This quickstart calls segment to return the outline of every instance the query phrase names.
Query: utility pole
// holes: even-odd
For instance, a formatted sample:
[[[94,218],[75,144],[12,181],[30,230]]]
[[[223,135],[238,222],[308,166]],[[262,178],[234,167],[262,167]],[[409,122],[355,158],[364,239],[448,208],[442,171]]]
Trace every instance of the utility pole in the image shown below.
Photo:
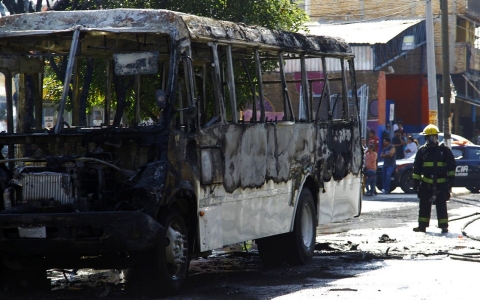
[[[438,126],[438,112],[437,95],[436,76],[435,55],[434,34],[433,23],[432,0],[426,0],[426,8],[425,12],[426,16],[426,30],[427,64],[428,95],[429,113],[429,124],[433,124]]]
[[[444,139],[446,144],[450,149],[451,145],[451,139],[450,116],[450,100],[451,96],[450,79],[449,51],[449,40],[448,7],[448,0],[440,0],[441,8],[441,20],[442,42],[442,66],[443,64],[442,73],[443,73],[442,78],[443,89],[444,113],[443,119],[444,127]]]

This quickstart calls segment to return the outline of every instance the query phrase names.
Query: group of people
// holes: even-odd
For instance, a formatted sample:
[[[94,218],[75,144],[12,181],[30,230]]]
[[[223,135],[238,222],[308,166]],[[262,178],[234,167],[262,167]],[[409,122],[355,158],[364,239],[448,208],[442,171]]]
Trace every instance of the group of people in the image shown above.
[[[407,135],[407,134],[403,127],[403,122],[400,118],[397,123],[393,125],[393,136],[391,136],[391,125],[389,124],[386,125],[386,129],[382,133],[382,140],[386,139],[391,139],[391,143],[395,148],[396,155],[396,159],[408,158],[414,155],[419,147],[418,142],[411,136]]]
[[[365,196],[371,196],[377,194],[376,189],[376,173],[378,162],[378,146],[379,140],[375,135],[375,131],[371,130],[368,146],[365,151],[364,162],[365,185],[366,191]],[[396,147],[391,141],[389,137],[382,137],[382,150],[380,154],[380,158],[383,159],[382,178],[382,184],[383,186],[382,193],[387,193],[389,192],[391,176],[395,170],[397,156]]]
[[[430,222],[432,204],[436,205],[438,227],[442,233],[448,233],[448,218],[446,201],[450,198],[450,191],[454,184],[455,176],[455,160],[450,148],[438,142],[438,137],[439,131],[437,126],[430,124],[423,130],[422,134],[425,135],[426,143],[419,148],[414,139],[409,135],[406,147],[402,149],[405,157],[409,157],[418,152],[414,159],[413,176],[414,188],[420,201],[419,206],[418,226],[412,229],[416,232],[425,232]],[[397,142],[402,134],[396,129],[395,136],[391,144],[390,137],[382,136],[383,146],[380,156],[384,161],[382,178],[383,188],[382,192],[389,193],[391,175],[396,169],[397,150],[402,144]],[[369,133],[369,139],[365,154],[365,163],[366,195],[370,196],[376,194],[375,183],[376,185],[376,173],[378,157],[378,139],[375,135],[375,131],[371,130]],[[416,144],[415,147],[409,145]]]
[[[382,172],[382,193],[389,193],[391,177],[396,168],[396,159],[410,158],[416,153],[419,146],[417,141],[411,136],[407,136],[407,134],[403,128],[403,121],[399,120],[396,124],[393,125],[394,130],[392,139],[390,136],[390,132],[391,125],[387,124],[385,131],[382,132],[382,150],[379,155],[379,140],[374,130],[369,130],[368,145],[363,138],[362,141],[365,153],[364,162],[365,160],[364,169],[364,191],[366,196],[372,196],[376,194],[376,174],[378,159],[378,155],[384,162]]]

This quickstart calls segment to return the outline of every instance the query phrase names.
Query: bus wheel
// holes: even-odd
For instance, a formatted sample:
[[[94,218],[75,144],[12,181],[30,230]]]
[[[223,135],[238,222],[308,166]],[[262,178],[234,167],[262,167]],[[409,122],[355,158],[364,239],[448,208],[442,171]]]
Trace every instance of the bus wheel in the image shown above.
[[[305,264],[311,261],[314,253],[316,234],[316,211],[312,194],[309,189],[306,188],[302,190],[299,201],[295,217],[294,228],[292,234],[292,252],[289,259],[292,264]]]
[[[139,254],[139,258],[136,265],[129,270],[127,274],[127,283],[134,292],[149,293],[164,295],[168,295],[173,294],[179,291],[186,279],[189,265],[188,244],[187,228],[183,217],[175,211],[172,211],[161,218],[160,223],[165,229],[161,234],[160,239],[156,247],[148,252]]]
[[[271,267],[277,266],[286,261],[287,257],[287,250],[289,247],[290,241],[288,232],[287,234],[282,234],[263,238],[255,240],[259,254],[260,258],[266,267]]]
[[[168,214],[161,223],[166,228],[165,245],[165,264],[162,264],[160,269],[163,283],[173,292],[178,291],[186,279],[189,266],[188,243],[187,227],[183,218],[180,214],[173,212],[175,213]]]

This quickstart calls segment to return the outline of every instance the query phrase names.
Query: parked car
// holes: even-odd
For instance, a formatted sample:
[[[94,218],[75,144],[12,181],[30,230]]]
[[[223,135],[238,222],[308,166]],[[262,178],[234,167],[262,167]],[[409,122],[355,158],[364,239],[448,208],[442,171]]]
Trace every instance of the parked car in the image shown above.
[[[452,143],[452,151],[455,157],[456,163],[456,170],[455,187],[465,187],[473,193],[478,193],[480,190],[480,146],[469,144],[459,140]],[[405,193],[414,193],[413,184],[413,165],[415,156],[409,157],[411,158],[397,160],[397,167],[392,176],[390,191],[392,191],[399,186]],[[383,186],[382,181],[382,174],[383,162],[379,162],[379,166],[377,170],[377,188],[381,190]]]
[[[451,134],[452,143],[461,143],[475,145],[471,141],[461,136],[455,134]],[[420,133],[412,133],[408,135],[410,135],[415,139],[417,140],[420,146],[424,144],[425,144],[425,135],[423,135]],[[439,138],[439,142],[443,142],[444,138],[444,133],[439,133],[438,138]]]

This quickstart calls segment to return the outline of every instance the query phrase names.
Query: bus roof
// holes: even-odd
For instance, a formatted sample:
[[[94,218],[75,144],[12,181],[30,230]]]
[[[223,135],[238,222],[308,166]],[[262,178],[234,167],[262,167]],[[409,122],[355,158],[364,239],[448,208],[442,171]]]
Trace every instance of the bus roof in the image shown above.
[[[113,9],[111,10],[68,11],[52,11],[13,15],[0,18],[0,40],[5,38],[33,36],[43,36],[65,32],[72,32],[78,28],[81,32],[94,34],[113,35],[120,33],[140,34],[145,33],[154,33],[167,34],[175,40],[181,40],[189,37],[193,40],[213,41],[254,45],[260,48],[275,49],[310,54],[326,54],[344,56],[353,56],[352,50],[343,39],[323,36],[315,36],[289,32],[273,30],[258,26],[246,26],[245,24],[222,21],[166,10],[136,9]],[[48,47],[50,51],[55,52],[54,45],[49,42]],[[29,42],[24,45],[28,47]]]

